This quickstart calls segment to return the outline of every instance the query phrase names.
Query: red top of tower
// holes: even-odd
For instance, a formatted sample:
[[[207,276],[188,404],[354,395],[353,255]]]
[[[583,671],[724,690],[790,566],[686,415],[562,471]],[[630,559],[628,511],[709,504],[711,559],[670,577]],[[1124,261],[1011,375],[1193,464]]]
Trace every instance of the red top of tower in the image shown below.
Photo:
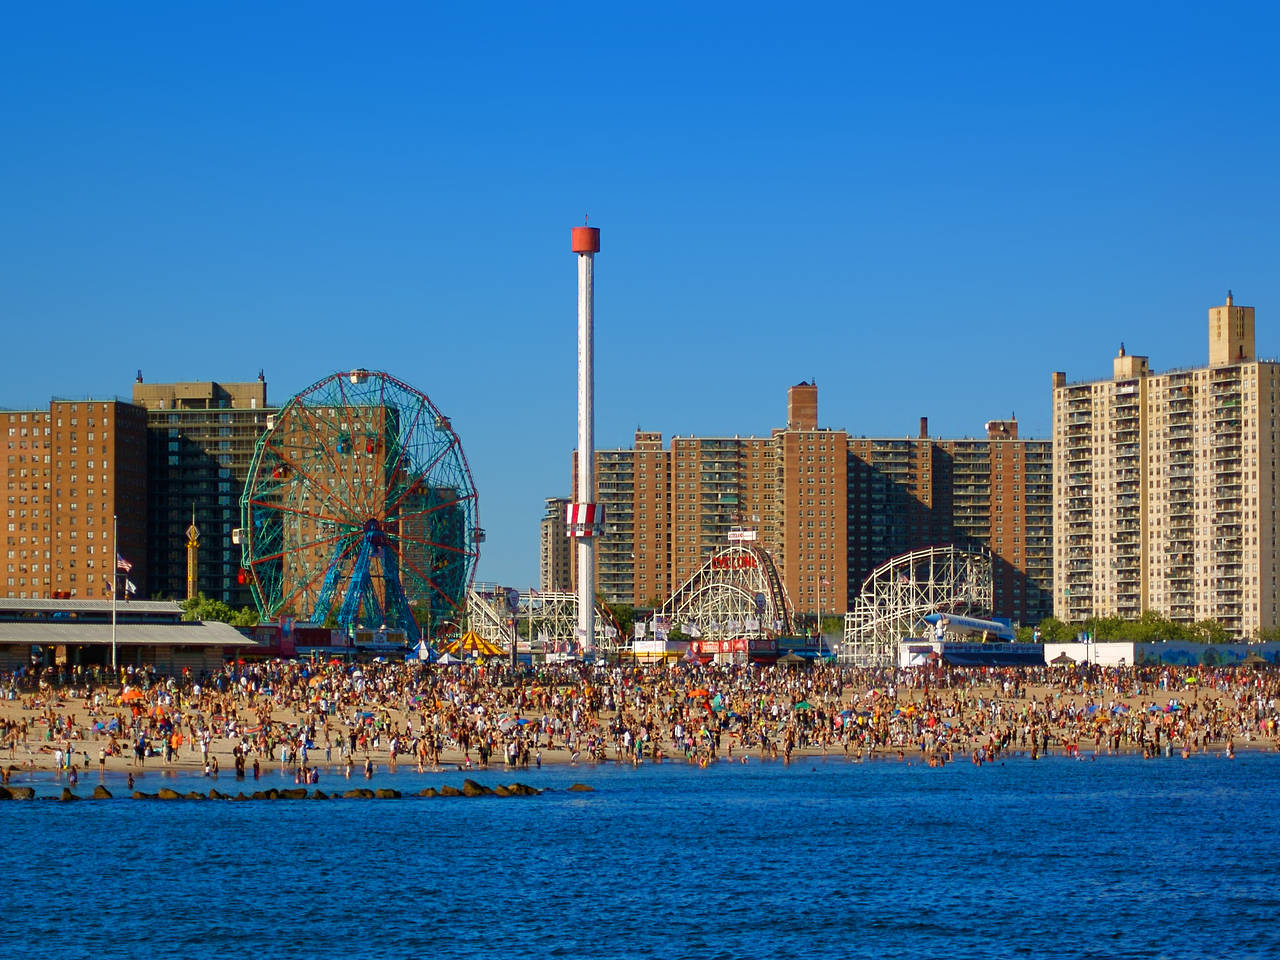
[[[600,228],[586,226],[571,228],[571,251],[579,254],[600,252]]]

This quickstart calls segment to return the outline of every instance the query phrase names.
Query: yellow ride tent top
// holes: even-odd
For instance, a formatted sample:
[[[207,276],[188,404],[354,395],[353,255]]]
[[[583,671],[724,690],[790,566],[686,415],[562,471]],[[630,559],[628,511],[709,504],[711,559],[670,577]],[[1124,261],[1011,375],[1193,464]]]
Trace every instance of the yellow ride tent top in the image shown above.
[[[495,657],[503,655],[503,651],[495,645],[472,631],[468,631],[458,638],[445,645],[443,651],[460,657]]]

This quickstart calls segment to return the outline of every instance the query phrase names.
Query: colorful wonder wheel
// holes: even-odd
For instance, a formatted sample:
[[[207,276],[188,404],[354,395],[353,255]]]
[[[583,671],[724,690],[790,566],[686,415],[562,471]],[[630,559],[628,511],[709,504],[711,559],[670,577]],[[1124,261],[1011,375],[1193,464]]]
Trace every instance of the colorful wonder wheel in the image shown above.
[[[384,373],[360,369],[331,375],[295,396],[272,418],[258,441],[241,503],[242,562],[262,618],[288,617],[342,628],[401,631],[413,642],[432,634],[432,625],[457,618],[463,611],[483,536],[477,525],[477,496],[459,438],[446,418],[424,394]]]

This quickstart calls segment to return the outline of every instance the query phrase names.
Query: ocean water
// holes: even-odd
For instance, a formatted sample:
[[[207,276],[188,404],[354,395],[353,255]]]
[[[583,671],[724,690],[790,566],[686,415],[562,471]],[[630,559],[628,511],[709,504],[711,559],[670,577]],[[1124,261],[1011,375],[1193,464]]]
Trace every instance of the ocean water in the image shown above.
[[[1280,843],[1272,821],[1280,755],[1243,753],[1236,759],[1015,759],[979,767],[960,761],[940,769],[892,760],[852,764],[841,759],[716,764],[706,770],[675,763],[472,773],[488,786],[517,780],[550,790],[537,798],[141,802],[127,799],[123,777],[107,777],[115,801],[0,803],[3,873],[0,924],[10,955],[24,957],[285,957],[884,958],[891,957],[1274,958],[1280,955]],[[402,769],[371,782],[407,791],[463,781],[462,772],[421,775]],[[165,778],[149,770],[138,788],[209,789],[202,777]],[[367,783],[325,775],[319,785],[328,793]],[[46,797],[62,787],[48,773],[29,781]],[[293,786],[273,771],[255,786]],[[224,773],[216,788],[234,793],[240,785]],[[595,787],[591,794],[565,791],[575,781]]]

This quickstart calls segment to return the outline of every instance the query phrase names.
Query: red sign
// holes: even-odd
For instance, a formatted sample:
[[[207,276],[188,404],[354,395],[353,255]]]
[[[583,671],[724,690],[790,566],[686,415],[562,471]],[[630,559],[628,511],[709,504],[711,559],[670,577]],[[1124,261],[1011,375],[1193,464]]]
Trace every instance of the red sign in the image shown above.
[[[756,558],[748,553],[739,555],[716,556],[711,559],[712,570],[730,570],[756,567]]]

